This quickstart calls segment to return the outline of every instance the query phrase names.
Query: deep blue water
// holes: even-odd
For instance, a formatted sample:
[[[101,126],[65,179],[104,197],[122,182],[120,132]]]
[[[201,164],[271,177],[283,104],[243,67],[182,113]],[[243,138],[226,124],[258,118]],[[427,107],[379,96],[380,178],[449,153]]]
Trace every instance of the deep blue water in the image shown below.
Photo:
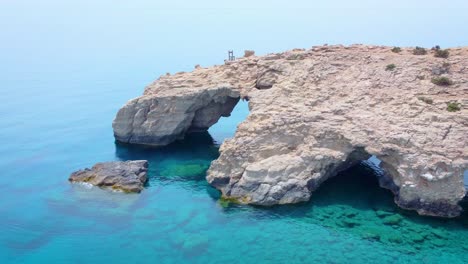
[[[173,1],[62,1],[50,0],[36,1],[19,0],[0,2],[0,263],[314,263],[468,263],[468,214],[452,220],[419,217],[415,213],[399,210],[393,203],[391,193],[377,186],[378,171],[369,163],[361,164],[324,183],[308,203],[268,208],[231,204],[219,200],[219,193],[205,182],[204,176],[210,162],[218,156],[218,144],[233,135],[236,126],[248,113],[246,102],[239,104],[231,117],[222,120],[207,133],[190,135],[183,141],[159,149],[120,145],[113,141],[111,123],[117,110],[128,100],[141,94],[144,86],[162,74],[192,69],[194,64],[211,65],[223,62],[226,49],[235,49],[237,57],[243,49],[253,48],[260,54],[326,43],[372,43],[389,45],[458,46],[467,44],[468,36],[465,32],[467,6],[463,1],[436,7],[427,0],[424,5],[413,3],[370,4],[366,8],[347,1],[331,1],[318,4],[308,1],[284,8],[274,1],[239,1],[235,3],[203,0],[191,2]],[[123,194],[71,184],[67,180],[71,172],[105,160],[149,159],[149,182],[142,194]]]

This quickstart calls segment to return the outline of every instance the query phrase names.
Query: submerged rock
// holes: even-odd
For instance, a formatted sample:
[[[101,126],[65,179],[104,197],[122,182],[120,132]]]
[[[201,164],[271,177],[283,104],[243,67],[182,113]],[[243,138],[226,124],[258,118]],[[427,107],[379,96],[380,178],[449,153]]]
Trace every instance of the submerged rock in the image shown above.
[[[145,89],[144,95],[127,103],[118,113],[113,124],[116,139],[127,143],[164,145],[183,137],[185,133],[207,129],[222,116],[228,116],[240,97],[249,100],[250,115],[238,128],[234,137],[221,145],[219,158],[212,163],[207,174],[207,181],[222,192],[223,197],[230,197],[243,203],[266,205],[297,203],[311,199],[313,191],[329,178],[372,155],[380,159],[385,175],[381,177],[382,186],[391,189],[395,196],[395,202],[402,208],[414,210],[423,215],[454,217],[462,212],[459,203],[465,195],[462,171],[468,167],[468,107],[468,81],[466,71],[468,67],[468,47],[450,49],[450,57],[444,60],[451,69],[442,74],[454,83],[449,87],[437,86],[430,81],[437,73],[431,70],[441,65],[441,59],[431,55],[413,56],[411,48],[405,48],[398,54],[391,52],[391,47],[355,45],[345,47],[340,45],[316,47],[308,50],[294,50],[272,55],[243,58],[218,66],[196,69],[192,72],[161,77]],[[457,101],[461,106],[461,111],[451,112],[446,111],[446,102]],[[422,96],[430,98],[434,104],[427,104],[417,99]],[[397,65],[394,71],[386,71],[386,65]],[[417,78],[423,75],[428,79]]]
[[[421,243],[424,242],[425,238],[423,235],[418,234],[414,234],[412,237],[412,240],[417,243]]]
[[[397,214],[392,214],[394,215],[389,215],[383,218],[382,222],[386,225],[399,225],[403,219],[403,217]]]
[[[382,236],[378,233],[374,232],[365,232],[363,235],[364,238],[370,240],[376,241],[380,241],[381,237]]]
[[[358,226],[362,223],[360,221],[353,219],[345,217],[344,217],[342,221],[342,225],[346,227],[352,228],[353,227]]]
[[[396,235],[390,234],[386,236],[387,240],[391,243],[394,243],[399,244],[403,243],[403,240],[401,236],[400,235]]]
[[[444,240],[440,239],[435,239],[431,240],[431,243],[435,245],[437,247],[442,247],[446,245],[446,242]]]
[[[447,233],[441,230],[437,229],[433,229],[431,230],[433,235],[438,238],[445,239],[447,237]]]
[[[381,210],[377,210],[376,212],[375,210],[375,214],[380,218],[384,218],[384,217],[392,215],[393,213]]]
[[[147,179],[147,174],[148,162],[145,160],[137,160],[135,161],[121,161],[97,163],[91,169],[87,168],[79,171],[73,172],[69,178],[69,182],[79,182],[88,183],[96,186],[109,188],[125,192],[141,192]]]

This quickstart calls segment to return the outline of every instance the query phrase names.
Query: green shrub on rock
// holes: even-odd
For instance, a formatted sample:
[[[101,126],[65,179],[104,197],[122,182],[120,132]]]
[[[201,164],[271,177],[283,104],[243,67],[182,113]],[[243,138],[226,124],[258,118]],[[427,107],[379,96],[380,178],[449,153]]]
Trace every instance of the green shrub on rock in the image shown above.
[[[447,111],[452,112],[460,111],[461,109],[460,104],[456,102],[451,102],[447,103]]]
[[[402,51],[400,47],[394,47],[394,49],[393,47],[391,51],[395,53],[400,53]]]
[[[416,55],[426,55],[427,53],[426,49],[421,47],[418,47],[418,46],[413,50],[413,54]]]
[[[386,66],[386,71],[393,71],[396,67],[396,65],[394,64],[390,64]]]
[[[445,77],[436,77],[432,78],[431,82],[437,85],[442,86],[449,86],[453,84],[453,83],[449,78]]]
[[[449,56],[449,51],[446,49],[443,50],[439,49],[437,50],[435,50],[435,52],[434,56],[440,58],[448,58]]]

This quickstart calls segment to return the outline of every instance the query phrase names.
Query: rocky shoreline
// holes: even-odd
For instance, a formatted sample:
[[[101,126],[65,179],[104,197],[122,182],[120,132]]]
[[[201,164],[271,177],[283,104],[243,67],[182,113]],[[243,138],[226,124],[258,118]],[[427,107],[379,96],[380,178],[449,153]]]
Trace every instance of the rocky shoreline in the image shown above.
[[[239,125],[234,138],[225,141],[220,148],[221,156],[212,163],[207,175],[208,182],[221,191],[224,197],[248,204],[267,205],[295,203],[313,199],[313,192],[325,181],[339,172],[373,155],[382,160],[381,167],[386,173],[385,183],[395,193],[395,202],[402,208],[416,210],[419,214],[444,217],[456,217],[461,211],[459,204],[466,192],[463,181],[463,171],[468,168],[468,109],[468,48],[450,48],[448,58],[437,57],[437,49],[418,56],[413,48],[391,49],[393,47],[356,45],[348,46],[318,46],[307,50],[299,49],[259,57],[251,56],[208,68],[196,67],[193,72],[162,76],[146,88],[143,96],[129,101],[118,113],[113,123],[115,139],[126,143],[152,145],[165,145],[183,137],[186,133],[206,130],[222,116],[228,116],[240,98],[249,100],[250,115]]]

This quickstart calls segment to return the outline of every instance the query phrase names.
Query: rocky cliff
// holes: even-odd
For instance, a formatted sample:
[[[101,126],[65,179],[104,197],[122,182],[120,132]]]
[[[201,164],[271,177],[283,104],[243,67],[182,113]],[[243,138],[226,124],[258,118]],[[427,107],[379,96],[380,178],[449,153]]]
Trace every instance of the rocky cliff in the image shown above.
[[[349,46],[320,46],[305,50],[300,49],[258,57],[254,56],[208,68],[197,67],[193,72],[162,76],[145,89],[144,95],[127,103],[118,113],[113,124],[116,139],[123,142],[154,145],[164,145],[184,136],[188,132],[208,129],[222,116],[228,116],[240,97],[249,101],[250,115],[238,127],[235,136],[222,144],[220,157],[212,163],[207,176],[208,182],[221,191],[224,197],[231,198],[243,203],[266,205],[293,203],[309,200],[313,192],[326,180],[352,165],[373,155],[378,157],[386,174],[382,179],[382,185],[394,191],[396,203],[403,208],[415,210],[420,214],[448,217],[458,216],[462,210],[458,203],[465,195],[463,172],[468,166],[468,109],[468,48],[450,48],[448,58],[435,57],[435,50],[423,55],[415,55],[412,48],[390,51],[392,47],[353,45]]]

